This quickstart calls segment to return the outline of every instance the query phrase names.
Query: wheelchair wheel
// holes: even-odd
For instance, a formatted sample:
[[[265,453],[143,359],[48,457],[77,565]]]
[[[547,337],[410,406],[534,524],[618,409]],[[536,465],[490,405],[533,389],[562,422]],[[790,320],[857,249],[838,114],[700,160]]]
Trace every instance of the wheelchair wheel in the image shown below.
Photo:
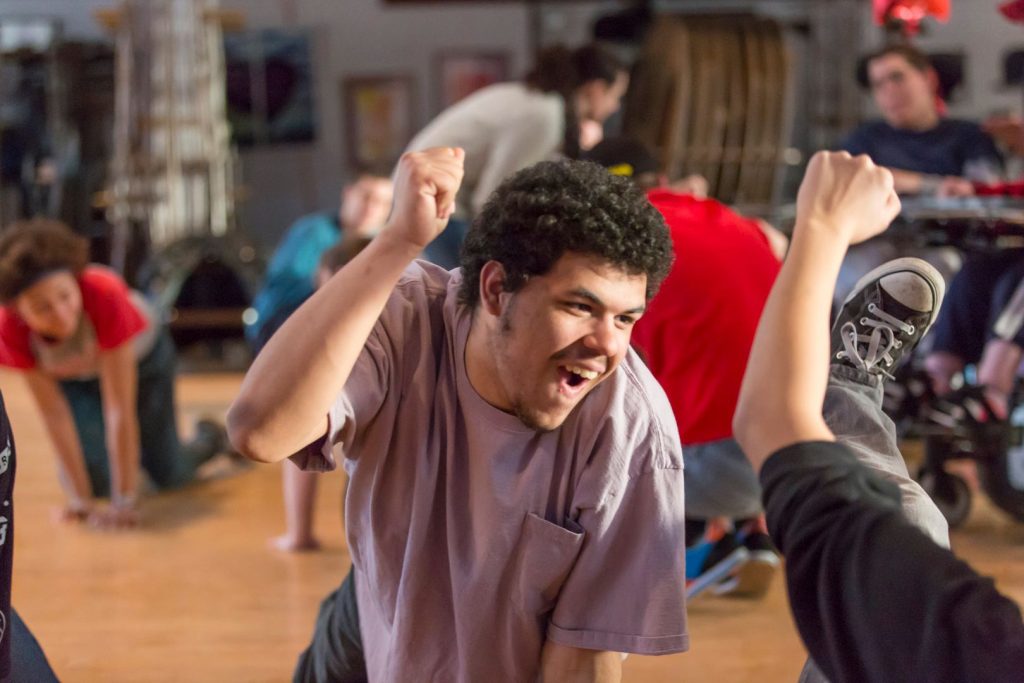
[[[1016,446],[992,455],[979,463],[982,485],[985,491],[995,505],[1019,521],[1024,521],[1024,447]]]
[[[960,477],[949,473],[942,469],[936,469],[928,468],[921,471],[918,476],[918,482],[935,503],[951,528],[955,528],[961,525],[968,517],[972,502],[972,493],[967,483]]]

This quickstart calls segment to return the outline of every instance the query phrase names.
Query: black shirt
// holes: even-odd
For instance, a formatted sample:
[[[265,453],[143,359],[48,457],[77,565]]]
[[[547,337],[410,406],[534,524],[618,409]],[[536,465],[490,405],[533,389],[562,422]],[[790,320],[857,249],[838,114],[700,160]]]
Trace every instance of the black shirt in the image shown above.
[[[9,681],[11,665],[10,645],[11,605],[11,583],[13,564],[13,491],[15,471],[15,454],[13,437],[3,400],[0,393],[0,681]]]
[[[787,587],[797,628],[813,659],[832,683],[918,681],[959,683],[1024,681],[1024,626],[1018,606],[996,590],[991,579],[985,578],[909,523],[902,515],[898,488],[865,469],[845,446],[832,442],[806,442],[783,448],[766,460],[760,476],[770,534],[786,558]]]

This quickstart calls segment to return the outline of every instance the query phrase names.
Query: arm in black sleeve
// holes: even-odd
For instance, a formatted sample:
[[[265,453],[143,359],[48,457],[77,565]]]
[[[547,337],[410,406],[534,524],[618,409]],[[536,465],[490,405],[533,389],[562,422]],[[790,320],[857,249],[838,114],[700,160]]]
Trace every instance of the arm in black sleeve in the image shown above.
[[[991,580],[980,576],[946,549],[939,547],[901,515],[898,489],[865,469],[845,446],[832,442],[805,442],[784,448],[767,459],[760,473],[770,534],[786,558],[788,592],[797,627],[813,659],[833,683],[906,681],[955,682],[1024,682],[1024,625],[1018,605],[999,593]]]

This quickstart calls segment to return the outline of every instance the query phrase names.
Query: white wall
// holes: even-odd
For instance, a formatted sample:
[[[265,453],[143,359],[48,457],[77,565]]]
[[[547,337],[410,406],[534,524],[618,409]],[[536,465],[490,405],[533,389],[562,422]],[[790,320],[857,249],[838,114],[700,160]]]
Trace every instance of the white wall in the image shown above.
[[[1003,0],[962,0],[953,3],[950,21],[945,25],[930,19],[926,21],[925,32],[915,41],[923,50],[931,52],[961,52],[966,54],[966,66],[965,83],[950,106],[950,115],[966,118],[982,118],[998,110],[1007,110],[1020,113],[1024,110],[1024,88],[1005,89],[1001,86],[1003,54],[1015,49],[1024,49],[1024,25],[1010,23],[998,11],[997,7]],[[870,15],[866,11],[864,33],[870,47],[882,43],[881,30],[870,22]]]
[[[65,35],[84,39],[102,39],[103,32],[93,19],[92,14],[95,9],[117,6],[119,0],[0,0],[0,20],[6,17],[17,16],[37,17],[41,16],[56,17],[60,19],[63,25]]]

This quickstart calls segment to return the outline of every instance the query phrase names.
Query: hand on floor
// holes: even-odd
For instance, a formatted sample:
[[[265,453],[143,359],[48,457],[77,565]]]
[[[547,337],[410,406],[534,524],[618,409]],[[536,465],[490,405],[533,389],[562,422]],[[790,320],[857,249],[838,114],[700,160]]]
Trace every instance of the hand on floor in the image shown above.
[[[88,516],[89,525],[100,530],[117,531],[136,528],[141,521],[137,506],[118,506],[108,505],[95,508]]]
[[[78,505],[67,504],[54,508],[52,517],[56,523],[70,524],[84,522],[89,518],[91,511],[91,507]]]

